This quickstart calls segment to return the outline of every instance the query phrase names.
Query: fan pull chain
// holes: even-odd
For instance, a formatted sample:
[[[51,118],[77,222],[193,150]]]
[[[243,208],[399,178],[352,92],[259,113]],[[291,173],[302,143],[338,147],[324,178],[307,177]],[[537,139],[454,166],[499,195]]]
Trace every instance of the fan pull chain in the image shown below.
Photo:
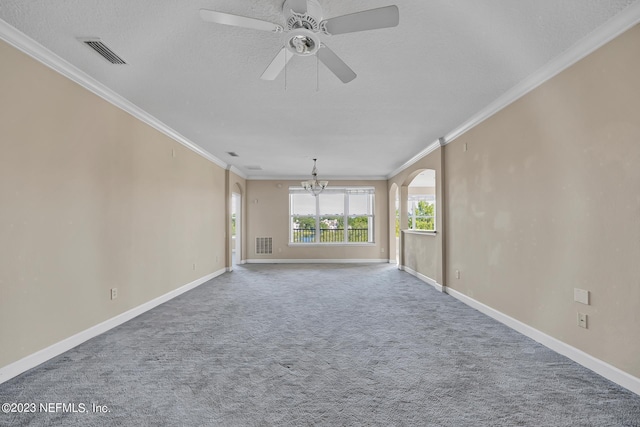
[[[285,61],[284,68],[284,89],[286,92],[287,88],[287,52],[285,49],[284,60]]]
[[[319,92],[319,59],[317,55],[315,55],[316,59],[316,92]]]

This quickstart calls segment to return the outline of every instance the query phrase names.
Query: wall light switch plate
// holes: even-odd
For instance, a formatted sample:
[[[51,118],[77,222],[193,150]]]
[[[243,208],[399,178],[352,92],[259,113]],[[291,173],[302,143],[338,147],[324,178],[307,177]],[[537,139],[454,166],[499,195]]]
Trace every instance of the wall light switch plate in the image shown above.
[[[590,305],[589,300],[589,291],[584,290],[576,288],[574,288],[574,301],[587,305]]]

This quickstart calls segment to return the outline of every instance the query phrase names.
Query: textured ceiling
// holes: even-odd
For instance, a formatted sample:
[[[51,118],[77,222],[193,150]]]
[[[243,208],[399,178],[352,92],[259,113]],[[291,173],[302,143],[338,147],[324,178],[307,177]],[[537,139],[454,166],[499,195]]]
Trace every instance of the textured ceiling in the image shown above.
[[[385,177],[441,136],[446,135],[510,89],[635,2],[631,0],[355,0],[351,1],[319,0],[326,18],[396,3],[401,13],[398,27],[320,38],[359,75],[352,83],[344,84],[314,58],[293,57],[284,73],[272,82],[258,78],[282,46],[284,35],[202,22],[198,12],[202,8],[261,19],[284,25],[281,0],[242,1],[234,0],[108,0],[0,0],[0,18],[153,116],[189,140],[250,177],[308,177],[314,156],[318,158],[320,177]],[[129,63],[123,66],[109,64],[76,39],[80,37],[99,37]],[[228,156],[229,150],[238,153],[239,157]],[[246,167],[261,166],[260,172]]]

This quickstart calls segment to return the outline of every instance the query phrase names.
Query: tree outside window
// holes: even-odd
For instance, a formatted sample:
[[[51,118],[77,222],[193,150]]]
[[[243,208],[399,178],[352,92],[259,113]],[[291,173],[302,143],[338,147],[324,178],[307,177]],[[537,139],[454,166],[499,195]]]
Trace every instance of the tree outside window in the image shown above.
[[[435,219],[436,211],[435,207],[436,199],[436,174],[434,169],[425,169],[414,177],[408,187],[407,210],[408,221],[407,226],[408,230],[431,231],[435,231]]]
[[[424,200],[414,200],[409,202],[408,217],[408,229],[414,230],[435,231],[435,202]]]
[[[326,190],[318,196],[314,196],[300,188],[290,188],[290,243],[373,243],[373,208],[374,192],[373,188],[348,187],[346,188],[332,188]]]

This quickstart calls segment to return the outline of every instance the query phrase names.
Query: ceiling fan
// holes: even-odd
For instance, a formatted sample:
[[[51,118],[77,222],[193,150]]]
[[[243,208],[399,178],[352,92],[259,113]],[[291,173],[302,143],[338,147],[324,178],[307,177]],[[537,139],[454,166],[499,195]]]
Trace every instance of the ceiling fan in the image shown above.
[[[398,26],[399,20],[399,10],[395,5],[372,9],[323,20],[322,15],[322,10],[317,0],[286,0],[283,5],[283,14],[285,18],[286,27],[262,20],[204,9],[200,9],[200,16],[205,21],[214,23],[280,33],[284,33],[284,45],[263,73],[260,79],[269,80],[276,79],[293,55],[304,56],[314,55],[345,84],[351,81],[357,76],[354,71],[320,40],[319,34],[333,35]]]

